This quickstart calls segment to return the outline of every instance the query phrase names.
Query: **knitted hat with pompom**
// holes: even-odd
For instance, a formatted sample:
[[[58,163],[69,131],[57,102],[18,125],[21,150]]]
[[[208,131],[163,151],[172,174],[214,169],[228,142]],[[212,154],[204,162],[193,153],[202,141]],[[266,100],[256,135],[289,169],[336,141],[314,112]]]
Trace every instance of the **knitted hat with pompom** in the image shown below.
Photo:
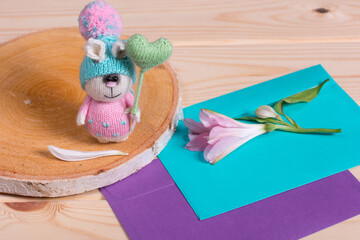
[[[101,61],[95,61],[87,56],[84,57],[80,69],[80,80],[82,88],[84,89],[85,83],[90,79],[94,77],[110,74],[121,74],[131,76],[134,84],[136,80],[136,72],[134,64],[129,57],[119,59],[114,57],[111,50],[114,43],[117,41],[121,34],[122,30],[122,22],[119,13],[109,4],[101,0],[97,0],[87,4],[81,12],[78,19],[80,32],[86,41],[90,38],[92,38],[100,40],[105,43],[106,50],[105,53],[105,59]]]

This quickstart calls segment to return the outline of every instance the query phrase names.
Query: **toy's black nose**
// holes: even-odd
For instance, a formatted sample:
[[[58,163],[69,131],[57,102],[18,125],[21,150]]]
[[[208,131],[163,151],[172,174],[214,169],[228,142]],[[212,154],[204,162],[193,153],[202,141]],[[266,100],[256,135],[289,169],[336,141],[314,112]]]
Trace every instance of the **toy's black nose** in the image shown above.
[[[104,79],[105,82],[117,82],[118,80],[118,76],[115,74],[108,74],[110,75],[105,75],[103,79]]]

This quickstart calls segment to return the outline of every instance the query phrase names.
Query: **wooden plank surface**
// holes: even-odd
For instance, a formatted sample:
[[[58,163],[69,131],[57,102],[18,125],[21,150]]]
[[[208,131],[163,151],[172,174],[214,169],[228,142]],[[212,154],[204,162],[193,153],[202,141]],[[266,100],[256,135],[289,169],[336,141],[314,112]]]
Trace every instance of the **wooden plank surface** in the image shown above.
[[[181,81],[182,95],[182,102],[185,107],[195,103],[227,93],[286,74],[311,66],[318,64],[322,64],[329,73],[350,95],[356,101],[360,104],[360,71],[359,67],[360,61],[360,42],[358,43],[300,43],[248,45],[204,46],[193,46],[175,47],[171,62],[175,67]]]
[[[181,82],[183,106],[186,106],[267,80],[316,64],[322,64],[340,85],[360,104],[360,19],[358,15],[360,8],[360,2],[355,0],[341,1],[331,1],[259,0],[250,1],[240,0],[228,0],[222,1],[212,0],[186,1],[164,0],[148,1],[144,0],[132,1],[122,1],[108,0],[120,11],[125,25],[124,34],[143,33],[152,41],[161,36],[170,37],[175,47],[171,62],[178,74]],[[0,194],[0,239],[21,239],[25,236],[30,239],[121,239],[127,239],[126,235],[101,193],[97,190],[85,194],[55,199],[43,199],[22,197]],[[41,0],[28,1],[22,0],[0,1],[0,43],[21,35],[49,28],[77,26],[77,15],[87,1],[55,0],[51,1]],[[360,233],[360,215],[353,218],[309,236],[304,239],[357,239]],[[350,171],[360,180],[360,166]]]
[[[140,32],[151,38],[156,38],[161,35],[167,36],[175,45],[244,44],[272,43],[277,42],[353,42],[360,40],[360,33],[358,13],[360,9],[360,2],[356,0],[333,1],[329,0],[316,1],[310,0],[297,1],[293,0],[225,0],[221,1],[215,0],[155,0],[121,1],[109,0],[119,11],[125,24],[124,33],[129,34],[136,32]],[[76,26],[78,13],[88,1],[56,0],[52,1],[42,0],[27,1],[23,0],[12,0],[10,1],[0,1],[0,41],[8,40],[18,35],[52,27],[59,27]]]
[[[48,202],[44,201],[32,202],[18,202],[0,203],[0,229],[1,239],[95,239],[127,239],[126,233],[124,232],[114,214],[111,210],[106,200],[91,201],[89,200],[81,200],[77,201],[54,201]]]

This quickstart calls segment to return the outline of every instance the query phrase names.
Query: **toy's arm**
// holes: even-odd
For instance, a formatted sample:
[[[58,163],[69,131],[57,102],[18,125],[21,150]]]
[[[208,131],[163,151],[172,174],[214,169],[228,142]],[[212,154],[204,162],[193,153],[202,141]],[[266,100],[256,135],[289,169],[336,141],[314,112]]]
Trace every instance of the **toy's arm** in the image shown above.
[[[77,125],[80,126],[85,124],[85,121],[88,110],[90,105],[91,99],[88,95],[87,95],[82,105],[79,110],[77,117]]]
[[[127,105],[129,111],[131,112],[131,108],[133,107],[134,101],[134,96],[130,91],[125,97],[125,101]],[[140,122],[140,115],[141,117],[140,108],[135,115],[132,116],[135,118],[136,122]]]

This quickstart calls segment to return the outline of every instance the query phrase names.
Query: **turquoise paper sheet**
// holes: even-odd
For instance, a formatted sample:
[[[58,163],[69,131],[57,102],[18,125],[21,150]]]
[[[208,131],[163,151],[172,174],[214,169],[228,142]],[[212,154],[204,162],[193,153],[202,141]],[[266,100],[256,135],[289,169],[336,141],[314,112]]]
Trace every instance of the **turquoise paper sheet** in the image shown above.
[[[232,117],[254,112],[260,105],[273,104],[279,100],[315,86],[329,78],[329,82],[325,84],[319,95],[311,103],[301,103],[283,107],[285,113],[297,121],[300,126],[306,128],[341,128],[343,132],[334,135],[312,134],[299,134],[276,131],[262,135],[251,140],[214,165],[210,164],[204,160],[202,152],[194,152],[184,149],[188,139],[188,131],[181,121],[176,132],[168,144],[159,156],[162,162],[182,192],[200,220],[211,217],[309,183],[350,168],[360,164],[360,108],[330,76],[320,64],[297,72],[293,73],[185,108],[184,117],[199,120],[198,116],[201,108],[207,108]]]

